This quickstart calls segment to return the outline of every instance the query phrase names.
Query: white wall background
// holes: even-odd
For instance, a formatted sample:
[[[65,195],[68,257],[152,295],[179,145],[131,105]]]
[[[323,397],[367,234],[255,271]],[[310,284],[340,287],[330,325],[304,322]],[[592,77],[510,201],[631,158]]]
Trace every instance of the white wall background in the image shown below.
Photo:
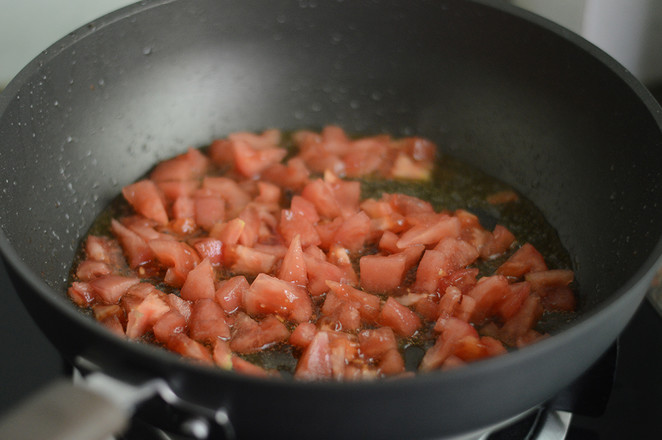
[[[511,0],[514,4],[533,11],[557,22],[583,36],[607,52],[623,64],[644,83],[662,83],[662,0]],[[69,32],[106,13],[131,3],[135,0],[0,0],[0,88],[18,73],[18,71],[43,50]]]
[[[627,68],[639,79],[646,84],[662,84],[662,1],[658,0],[511,0],[514,4],[537,13],[560,24],[582,36],[612,56]]]
[[[0,88],[7,84],[27,63],[52,44],[70,32],[104,14],[137,1],[138,0],[0,0]]]

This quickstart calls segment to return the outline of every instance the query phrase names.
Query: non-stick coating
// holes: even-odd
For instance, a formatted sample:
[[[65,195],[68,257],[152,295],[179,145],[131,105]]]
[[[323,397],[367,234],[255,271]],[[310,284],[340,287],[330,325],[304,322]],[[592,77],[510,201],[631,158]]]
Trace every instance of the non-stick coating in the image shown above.
[[[355,438],[424,438],[468,431],[509,417],[547,399],[587,368],[618,335],[642,299],[662,249],[662,141],[660,108],[637,81],[619,65],[582,39],[544,20],[495,2],[431,1],[242,1],[152,1],[122,9],[66,36],[26,67],[0,96],[0,226],[0,244],[24,302],[44,332],[69,359],[81,354],[121,378],[132,372],[166,377],[182,398],[211,407],[225,406],[240,436],[309,436]],[[333,122],[352,132],[423,135],[437,142],[443,152],[465,160],[510,183],[539,205],[574,258],[583,317],[562,333],[516,353],[454,371],[389,382],[356,384],[313,384],[245,378],[183,363],[170,354],[117,339],[77,312],[64,296],[68,268],[80,239],[95,216],[122,187],[147,171],[156,161],[237,130],[318,128]]]

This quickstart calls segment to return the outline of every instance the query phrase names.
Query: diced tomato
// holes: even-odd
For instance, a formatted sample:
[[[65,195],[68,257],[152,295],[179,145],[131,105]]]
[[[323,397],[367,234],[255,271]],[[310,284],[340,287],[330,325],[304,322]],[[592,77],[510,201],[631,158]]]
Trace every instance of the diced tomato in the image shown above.
[[[241,245],[238,245],[233,248],[234,262],[231,267],[232,272],[250,275],[256,275],[264,273],[270,273],[274,267],[277,259],[274,255],[260,251],[256,249]]]
[[[529,243],[525,243],[497,269],[497,273],[506,276],[518,278],[529,272],[547,271],[547,266],[542,255],[536,250],[534,246]]]
[[[507,345],[514,346],[518,338],[526,334],[536,324],[543,312],[543,308],[541,304],[540,297],[536,295],[529,295],[525,300],[518,311],[509,319],[505,323],[499,331],[499,339]]]
[[[212,357],[215,364],[221,368],[225,370],[231,370],[233,367],[233,356],[232,351],[228,342],[220,339],[216,339],[213,346],[212,353]]]
[[[285,325],[273,315],[266,316],[260,323],[254,320],[244,313],[239,313],[235,321],[230,346],[234,352],[241,353],[251,353],[262,349],[275,343],[287,340],[290,335]]]
[[[452,355],[456,347],[457,342],[468,336],[474,337],[478,337],[477,331],[469,324],[457,318],[439,318],[435,326],[435,330],[440,331],[441,335],[437,339],[433,347],[427,350],[423,358],[419,367],[421,371],[429,371],[441,367],[448,357]]]
[[[225,312],[229,314],[237,311],[242,305],[243,297],[244,293],[249,289],[249,284],[244,276],[235,276],[220,283],[215,293],[216,302],[221,305]]]
[[[404,359],[400,353],[397,349],[391,349],[382,355],[381,359],[378,364],[381,374],[386,375],[394,375],[403,373],[405,370],[405,364]]]
[[[572,283],[574,279],[574,272],[570,270],[565,270],[557,269],[555,270],[547,270],[527,273],[524,278],[531,285],[531,291],[536,292],[545,288],[554,287],[565,287]]]
[[[209,237],[203,237],[194,240],[192,244],[197,253],[204,259],[208,259],[212,266],[218,266],[222,264],[223,260],[223,241]]]
[[[262,315],[274,313],[290,321],[298,323],[308,321],[312,315],[312,302],[310,297],[305,290],[288,282],[268,275],[264,273],[260,273],[255,279],[248,290],[244,293],[243,302],[247,312],[252,315]]]
[[[295,372],[295,378],[305,380],[313,380],[328,379],[332,378],[333,373],[331,359],[331,353],[329,339],[327,332],[322,331],[317,333],[311,342],[304,351],[297,364]]]
[[[375,329],[369,329],[363,330],[358,333],[358,339],[362,355],[367,359],[380,359],[384,354],[393,349],[397,350],[397,342],[393,330],[389,327],[383,327]]]
[[[245,177],[253,178],[257,177],[260,173],[271,165],[278,163],[286,156],[287,150],[280,148],[270,148],[259,150],[255,149],[245,141],[237,140],[232,142],[232,151],[234,158],[234,165],[236,170]]]
[[[184,181],[191,180],[203,175],[207,170],[209,159],[197,149],[189,148],[186,153],[177,156],[172,159],[166,160],[159,163],[150,174],[150,179],[154,181]]]
[[[126,333],[127,337],[134,339],[138,338],[150,330],[157,320],[162,316],[168,312],[170,308],[166,302],[156,293],[151,293],[136,307],[128,313],[127,320]]]
[[[247,132],[234,132],[229,134],[228,137],[231,141],[242,141],[248,143],[253,149],[261,150],[278,147],[281,140],[281,132],[277,129],[270,129],[258,134]]]
[[[501,255],[507,251],[515,241],[515,236],[505,227],[497,224],[491,234],[489,234],[488,239],[480,248],[480,256],[484,259],[489,259]]]
[[[153,333],[156,340],[166,345],[168,341],[174,334],[182,333],[186,330],[187,320],[178,312],[172,309],[161,316],[154,324],[152,328]]]
[[[114,254],[116,254],[118,249],[117,244],[107,237],[104,237],[89,235],[86,240],[85,245],[85,252],[89,260],[100,261],[112,265],[115,261]]]
[[[269,377],[270,373],[264,369],[242,358],[234,355],[231,359],[232,367],[233,370],[239,373],[259,377]]]
[[[404,253],[398,253],[386,256],[380,255],[364,255],[359,259],[361,286],[366,290],[377,293],[387,293],[396,290],[402,283],[405,274],[407,258]]]
[[[115,315],[121,321],[125,321],[124,311],[119,305],[115,304],[110,305],[100,304],[96,304],[92,306],[95,319],[98,321],[102,321]]]
[[[89,282],[89,285],[96,298],[100,301],[107,304],[116,304],[131,286],[140,282],[139,278],[121,276],[119,275],[111,274],[105,276],[99,277]]]
[[[333,241],[354,252],[358,251],[363,247],[370,230],[370,219],[362,210],[346,218],[335,232]]]
[[[536,292],[541,298],[542,307],[546,310],[571,312],[575,310],[576,306],[576,298],[572,290],[566,286],[552,286],[550,287],[544,287]]]
[[[149,262],[156,256],[146,241],[139,235],[112,218],[111,223],[111,230],[118,239],[121,245],[130,267],[134,269]]]
[[[89,281],[95,278],[106,275],[110,274],[112,271],[111,267],[108,264],[101,261],[89,260],[80,262],[76,270],[76,277],[82,281]]]
[[[198,196],[193,199],[194,206],[194,215],[196,223],[205,230],[210,230],[215,224],[223,221],[225,214],[225,203],[223,199],[218,196],[212,195],[208,196]]]
[[[226,203],[225,214],[227,218],[234,218],[251,200],[250,194],[243,189],[235,180],[227,177],[214,176],[214,177],[207,176],[203,180],[202,187],[220,196]]]
[[[121,190],[124,197],[135,210],[146,218],[154,220],[158,223],[164,225],[168,223],[168,217],[162,195],[153,181],[149,180],[142,180],[126,186]]]
[[[321,179],[316,179],[307,184],[303,189],[301,194],[303,198],[311,202],[315,207],[320,216],[328,219],[332,219],[341,215],[341,209],[339,204],[335,197],[333,190],[328,184]]]
[[[505,298],[498,304],[496,310],[499,316],[506,320],[510,319],[518,311],[525,300],[529,295],[531,290],[530,285],[526,280],[525,282],[513,283],[508,286],[509,291]]]
[[[397,302],[393,297],[389,297],[383,307],[377,319],[377,322],[392,328],[398,334],[405,337],[411,337],[420,328],[422,324],[420,319],[413,311]]]
[[[378,296],[356,289],[349,285],[329,280],[326,283],[329,289],[335,293],[338,297],[347,302],[356,308],[364,319],[369,322],[375,322],[378,318],[380,311],[380,300]]]
[[[307,274],[309,282],[308,286],[308,290],[313,297],[317,297],[325,293],[328,289],[327,283],[330,281],[340,283],[351,282],[352,280],[347,278],[347,273],[339,267],[323,259],[312,257],[306,252],[304,252],[304,259],[306,264]]]
[[[149,248],[153,251],[160,263],[169,268],[166,277],[165,282],[170,285],[178,287],[184,283],[187,275],[200,261],[199,257],[193,248],[182,242],[164,239],[157,239],[148,241]]]
[[[172,310],[176,311],[185,318],[186,321],[188,322],[191,312],[191,302],[187,301],[172,293],[171,293],[166,296],[165,300],[168,304]]]
[[[189,218],[195,218],[195,205],[193,199],[187,195],[179,195],[175,200],[172,206],[172,216],[174,219]]]
[[[302,322],[294,329],[290,335],[288,342],[292,345],[296,347],[303,348],[307,347],[314,338],[317,332],[317,329],[314,323],[308,322]]]
[[[423,254],[417,270],[414,288],[428,292],[434,292],[439,284],[440,280],[456,270],[461,269],[472,263],[478,257],[478,253],[474,247],[462,240],[452,238],[448,238],[440,241],[434,250],[426,250]]]
[[[305,287],[308,282],[307,269],[301,244],[300,235],[296,234],[291,241],[287,252],[282,260],[278,275],[280,279],[291,282],[299,286]]]
[[[304,214],[295,212],[290,210],[285,209],[281,211],[281,215],[278,230],[287,245],[290,245],[292,240],[296,236],[300,236],[301,247],[307,247],[313,245],[318,246],[321,242],[320,237],[313,223]]]
[[[349,181],[341,179],[327,169],[324,174],[324,181],[331,190],[334,198],[337,202],[342,216],[346,218],[354,213],[358,212],[361,198],[361,186],[359,181]]]
[[[184,282],[180,290],[181,297],[186,300],[193,301],[204,298],[213,299],[215,295],[214,275],[214,271],[208,259],[205,259],[188,273]]]
[[[396,211],[405,216],[409,216],[414,214],[427,213],[434,213],[434,209],[430,203],[419,198],[413,196],[397,193],[395,194],[390,194],[387,198],[388,201]]]
[[[200,342],[213,344],[217,338],[226,339],[230,339],[230,329],[225,320],[225,314],[222,308],[212,299],[198,299],[193,304],[189,325],[189,336],[194,339]]]
[[[506,298],[510,292],[507,279],[503,276],[497,275],[486,277],[481,278],[478,282],[467,294],[476,301],[475,309],[472,316],[472,320],[479,323],[494,313],[493,309]]]
[[[486,197],[486,201],[491,204],[496,205],[519,201],[519,197],[515,191],[509,190],[504,190],[489,195]]]
[[[183,356],[200,362],[204,364],[213,364],[213,360],[210,351],[203,345],[187,336],[183,333],[174,333],[168,340],[166,344],[167,348],[174,352],[178,353]]]
[[[185,181],[155,181],[157,187],[164,196],[167,201],[175,201],[181,197],[189,197],[199,188],[200,184],[198,180],[187,180]]]
[[[477,282],[477,278],[479,273],[479,269],[474,267],[470,267],[463,269],[459,269],[444,277],[439,280],[438,290],[441,292],[445,292],[448,287],[453,286],[459,289],[462,294],[466,294],[470,289],[474,287]]]
[[[449,215],[440,214],[435,216],[435,220],[430,223],[425,223],[416,225],[402,234],[397,243],[398,249],[403,249],[415,244],[432,245],[436,245],[441,239],[448,238],[458,238],[460,235],[460,223],[458,219]]]
[[[308,183],[310,172],[301,158],[296,157],[289,160],[286,165],[279,163],[273,164],[262,171],[262,179],[263,179],[276,184],[284,188],[292,190],[299,190]]]

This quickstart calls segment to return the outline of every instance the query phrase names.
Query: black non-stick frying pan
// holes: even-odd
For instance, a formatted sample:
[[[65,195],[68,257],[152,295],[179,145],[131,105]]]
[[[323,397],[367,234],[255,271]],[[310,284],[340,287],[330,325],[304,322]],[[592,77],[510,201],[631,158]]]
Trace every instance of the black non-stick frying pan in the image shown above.
[[[643,298],[662,252],[662,115],[653,98],[623,67],[579,37],[551,23],[497,1],[288,1],[171,0],[139,3],[106,16],[66,36],[32,61],[0,94],[0,247],[18,291],[36,322],[67,359],[134,385],[156,378],[162,393],[180,406],[196,409],[224,428],[225,435],[241,438],[432,438],[472,432],[513,417],[549,399],[591,365],[617,337]],[[145,173],[156,161],[237,130],[318,128],[331,122],[357,133],[419,134],[437,142],[444,153],[460,158],[507,182],[538,204],[572,256],[580,292],[580,317],[552,337],[517,352],[452,371],[428,374],[409,379],[364,383],[308,383],[250,378],[187,363],[159,349],[118,339],[73,307],[65,296],[67,274],[79,241],[95,217],[123,186]]]

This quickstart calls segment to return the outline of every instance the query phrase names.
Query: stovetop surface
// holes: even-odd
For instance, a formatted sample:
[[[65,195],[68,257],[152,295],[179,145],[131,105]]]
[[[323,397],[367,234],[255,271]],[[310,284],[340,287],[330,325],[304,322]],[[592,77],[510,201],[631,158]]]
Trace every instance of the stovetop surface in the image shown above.
[[[568,436],[568,440],[611,440],[660,438],[662,434],[662,318],[648,301],[644,301],[635,316],[622,335],[619,341],[619,355],[614,387],[605,413],[597,418],[574,415]],[[3,300],[0,310],[0,332],[4,337],[0,349],[0,414],[49,381],[64,375],[63,363],[57,352],[50,344],[31,319],[11,285],[4,265],[0,265],[0,290]]]

